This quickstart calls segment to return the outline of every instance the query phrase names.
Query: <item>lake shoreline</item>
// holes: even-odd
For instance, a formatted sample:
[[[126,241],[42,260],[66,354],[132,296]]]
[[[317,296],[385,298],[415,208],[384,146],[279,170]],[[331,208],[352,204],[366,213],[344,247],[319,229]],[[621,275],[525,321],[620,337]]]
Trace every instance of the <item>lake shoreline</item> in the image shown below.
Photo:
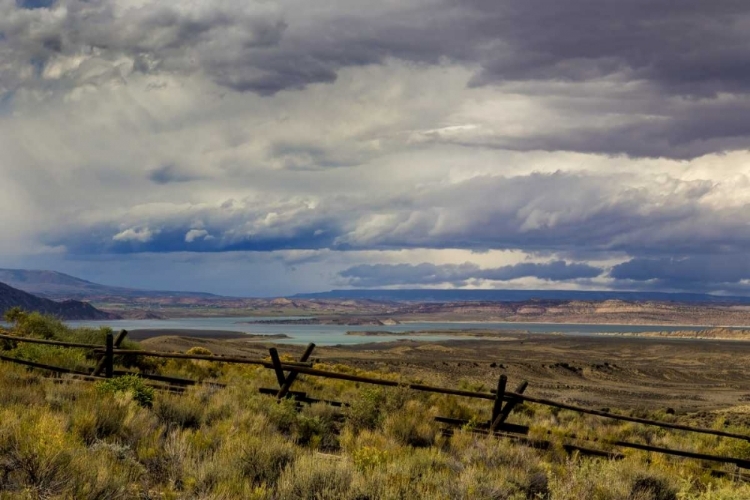
[[[128,338],[132,340],[144,340],[158,337],[169,336],[175,336],[193,338],[223,340],[241,339],[248,340],[278,340],[291,339],[290,335],[282,334],[258,334],[225,330],[195,329],[154,329],[134,329],[128,331]]]

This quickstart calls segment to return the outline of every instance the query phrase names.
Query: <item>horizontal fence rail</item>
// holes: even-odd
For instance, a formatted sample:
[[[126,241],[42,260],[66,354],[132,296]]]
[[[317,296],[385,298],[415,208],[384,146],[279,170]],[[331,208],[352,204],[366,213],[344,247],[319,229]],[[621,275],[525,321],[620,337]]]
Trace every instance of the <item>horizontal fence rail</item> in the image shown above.
[[[0,360],[14,363],[34,368],[42,369],[52,371],[58,373],[63,373],[85,375],[90,375],[87,373],[83,372],[61,367],[35,362],[30,361],[12,357],[0,355]]]
[[[113,349],[113,355],[129,355],[179,359],[202,360],[227,363],[240,364],[247,364],[264,366],[266,368],[273,368],[272,362],[268,361],[243,357],[208,355],[196,355],[177,353],[169,353],[157,351],[127,350],[129,349]],[[286,369],[303,367],[312,367],[312,362],[289,362],[285,361],[281,363]],[[102,345],[96,345],[93,350],[99,353],[104,353],[105,349]]]
[[[190,379],[120,370],[114,370],[114,356],[138,356],[218,362],[222,363],[256,365],[275,372],[279,389],[260,388],[261,393],[276,396],[278,400],[288,396],[295,399],[297,404],[318,402],[340,407],[349,405],[344,403],[313,398],[297,391],[291,391],[292,384],[301,375],[334,379],[381,386],[406,388],[411,390],[493,401],[492,414],[490,421],[472,426],[471,431],[502,437],[508,437],[526,444],[547,447],[552,446],[552,442],[525,437],[529,430],[527,426],[504,423],[507,418],[520,402],[532,403],[600,417],[669,429],[750,441],[750,436],[716,429],[697,427],[601,411],[525,394],[528,384],[525,380],[513,391],[506,391],[507,376],[501,374],[496,391],[491,392],[471,391],[419,384],[344,373],[316,368],[308,360],[316,344],[309,344],[299,361],[282,361],[275,348],[269,350],[271,360],[243,357],[173,353],[118,348],[128,332],[122,330],[115,339],[111,333],[107,334],[105,344],[89,344],[38,339],[0,334],[0,340],[50,345],[61,347],[88,349],[100,356],[97,365],[89,373],[1,355],[0,360],[21,364],[30,367],[68,374],[88,380],[99,380],[127,374],[134,374],[153,381],[174,384],[159,387],[168,390],[183,391],[186,385],[195,385],[198,381]],[[566,439],[619,447],[734,465],[750,470],[750,460],[660,447],[638,443],[580,438],[561,436]],[[563,449],[602,457],[621,458],[621,454],[611,451],[594,449],[567,442],[562,444]],[[436,416],[436,421],[451,425],[466,425],[468,421]],[[208,382],[219,387],[226,387],[221,383]],[[105,377],[98,375],[104,370]]]
[[[493,393],[461,390],[437,387],[427,385],[406,383],[397,381],[355,375],[312,368],[312,363],[306,362],[298,362],[280,361],[280,367],[284,370],[314,376],[358,382],[376,385],[395,387],[402,387],[420,391],[454,395],[495,401],[496,397]],[[176,353],[169,353],[150,351],[129,350],[113,349],[113,355],[131,355],[148,356],[165,358],[203,360],[217,362],[258,365],[270,369],[275,369],[274,362],[256,359],[206,355],[192,355]],[[103,352],[100,346],[97,346],[96,352]]]
[[[529,402],[557,408],[570,410],[575,412],[593,415],[616,420],[626,421],[664,428],[672,429],[739,439],[750,441],[750,436],[741,434],[732,433],[715,429],[696,427],[636,417],[621,415],[577,406],[547,399],[534,397],[523,394],[513,393],[510,392],[505,394],[510,397]]]
[[[3,339],[18,342],[40,344],[57,346],[62,347],[93,349],[103,348],[106,346],[102,344],[89,344],[57,341],[24,337],[13,336],[0,334],[0,339]]]

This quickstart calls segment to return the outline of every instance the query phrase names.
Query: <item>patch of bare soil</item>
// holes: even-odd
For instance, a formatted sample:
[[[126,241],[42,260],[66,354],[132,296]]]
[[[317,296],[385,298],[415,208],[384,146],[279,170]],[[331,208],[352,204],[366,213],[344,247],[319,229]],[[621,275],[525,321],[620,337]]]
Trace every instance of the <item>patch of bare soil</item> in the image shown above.
[[[726,409],[748,404],[750,397],[750,342],[649,338],[519,335],[502,342],[481,339],[451,340],[437,342],[405,341],[383,342],[350,346],[318,347],[313,354],[317,361],[351,364],[360,369],[402,373],[407,378],[420,380],[438,385],[456,386],[461,380],[484,386],[486,390],[494,387],[500,374],[507,374],[511,389],[523,380],[529,381],[528,394],[559,400],[594,408],[643,409],[673,409],[680,413]],[[201,345],[215,353],[265,357],[271,344],[241,339],[218,340],[169,336],[153,338],[141,343],[149,349],[183,352],[192,346]],[[303,352],[304,346],[280,344],[280,352],[298,356]]]

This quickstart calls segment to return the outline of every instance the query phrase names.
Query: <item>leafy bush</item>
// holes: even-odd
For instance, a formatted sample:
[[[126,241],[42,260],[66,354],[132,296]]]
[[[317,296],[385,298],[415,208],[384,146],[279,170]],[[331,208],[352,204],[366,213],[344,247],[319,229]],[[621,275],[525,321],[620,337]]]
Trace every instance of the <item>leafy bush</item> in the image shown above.
[[[24,405],[29,406],[37,404],[44,401],[45,396],[43,387],[40,378],[33,372],[26,372],[25,368],[5,364],[0,372],[0,409],[12,405]]]
[[[82,350],[48,345],[25,343],[17,343],[17,347],[9,354],[13,357],[47,365],[65,368],[78,371],[85,371],[92,365],[87,359],[86,353]]]
[[[295,434],[295,439],[298,444],[307,445],[311,447],[326,451],[336,451],[339,449],[338,428],[336,422],[337,413],[332,407],[324,403],[318,403],[304,407],[297,417],[297,426]]]
[[[165,371],[190,378],[200,380],[200,381],[218,377],[222,374],[223,370],[222,364],[213,361],[205,360],[179,359],[170,359],[164,363]],[[208,348],[197,346],[187,350],[185,354],[194,355],[209,356],[213,354]]]
[[[363,447],[355,449],[352,455],[353,462],[363,472],[383,465],[387,462],[388,456],[387,452],[371,446],[363,446]]]
[[[676,490],[672,489],[668,482],[662,478],[646,475],[640,475],[634,480],[630,495],[630,498],[636,500],[677,500]]]
[[[405,408],[387,417],[384,423],[384,431],[389,435],[393,436],[396,440],[402,444],[417,447],[424,447],[431,446],[435,441],[437,434],[437,429],[431,416],[423,406],[418,402],[414,401],[407,404]]]
[[[119,404],[110,396],[102,397],[101,396],[87,403],[82,403],[75,406],[71,421],[74,432],[80,436],[86,444],[91,445],[97,441],[119,434],[128,411],[125,405]]]
[[[350,465],[345,461],[334,459],[323,459],[310,455],[305,455],[297,460],[292,467],[286,469],[280,478],[278,488],[279,498],[291,500],[308,500],[348,498],[351,487],[353,473]]]
[[[143,379],[135,375],[124,375],[126,376],[117,377],[103,381],[97,383],[97,388],[100,393],[107,394],[128,393],[132,395],[133,400],[144,407],[151,407],[154,399],[154,389],[144,383]]]
[[[373,429],[381,423],[381,408],[384,401],[384,391],[378,387],[363,387],[358,396],[346,411],[347,422],[354,430]]]
[[[203,355],[208,356],[213,355],[212,351],[207,348],[200,346],[196,346],[191,348],[186,351],[186,354],[191,355]]]
[[[155,414],[162,423],[168,426],[174,426],[193,429],[199,428],[203,422],[205,409],[201,402],[189,397],[169,394],[162,394],[156,401],[153,408]]]
[[[29,411],[17,412],[12,408],[0,413],[0,480],[0,489],[21,489],[28,488],[40,497],[50,496],[62,492],[69,483],[72,471],[70,467],[76,445],[70,435],[65,432],[64,420],[60,417],[38,410]]]
[[[296,403],[291,399],[283,399],[283,400],[269,407],[267,413],[270,422],[275,426],[277,430],[289,436],[292,436],[297,420]]]
[[[67,333],[68,329],[61,321],[51,316],[42,314],[37,312],[27,312],[16,307],[9,310],[5,313],[5,320],[13,324],[12,334],[23,337],[29,337],[47,339],[59,339]]]
[[[282,472],[296,459],[296,451],[293,445],[283,440],[277,438],[265,439],[254,436],[244,442],[241,450],[237,459],[237,470],[255,486],[274,486]]]

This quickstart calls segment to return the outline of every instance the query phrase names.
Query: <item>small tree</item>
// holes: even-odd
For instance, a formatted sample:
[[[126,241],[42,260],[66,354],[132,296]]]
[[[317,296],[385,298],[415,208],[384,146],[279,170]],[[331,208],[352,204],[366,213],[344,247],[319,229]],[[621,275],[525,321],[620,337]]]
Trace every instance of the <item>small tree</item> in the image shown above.
[[[15,324],[25,319],[29,315],[20,307],[16,306],[9,309],[4,313],[4,317],[5,321]]]

